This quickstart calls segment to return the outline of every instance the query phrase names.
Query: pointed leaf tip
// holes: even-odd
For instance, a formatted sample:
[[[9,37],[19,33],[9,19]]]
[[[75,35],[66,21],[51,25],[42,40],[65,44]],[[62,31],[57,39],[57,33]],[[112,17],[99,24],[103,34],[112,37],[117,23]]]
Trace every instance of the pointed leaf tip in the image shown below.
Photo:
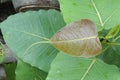
[[[58,48],[57,49],[62,51],[68,54],[76,56],[89,57],[95,56],[99,54],[102,48],[101,49],[101,44],[98,37],[97,36],[98,34],[97,33],[95,24],[90,20],[86,19],[82,19],[80,20],[79,20],[67,25],[61,29],[57,32],[55,34],[51,39],[51,41],[54,47]]]

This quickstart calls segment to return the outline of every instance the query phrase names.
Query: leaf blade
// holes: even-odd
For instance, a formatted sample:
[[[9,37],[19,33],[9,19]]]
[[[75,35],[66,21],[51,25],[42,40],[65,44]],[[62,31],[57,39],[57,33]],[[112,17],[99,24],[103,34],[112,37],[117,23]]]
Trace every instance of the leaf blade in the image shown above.
[[[120,79],[119,74],[120,74],[119,69],[115,66],[113,66],[106,64],[102,61],[98,59],[90,58],[87,59],[78,57],[73,57],[63,54],[63,52],[60,52],[52,63],[51,69],[46,80],[97,80],[95,79],[100,80],[114,80],[112,79],[118,80]]]
[[[97,26],[97,30],[100,31],[104,28],[107,29],[109,29],[113,27],[114,26],[118,25],[120,23],[120,19],[117,19],[116,21],[116,19],[119,15],[120,12],[118,12],[120,9],[119,2],[118,0],[115,2],[114,2],[111,0],[107,1],[109,0],[100,1],[96,0],[72,0],[69,2],[64,0],[60,0],[61,8],[66,22],[69,23],[75,21],[79,19],[84,19],[84,18],[92,20]]]
[[[53,45],[54,46],[59,50],[60,50],[68,54],[75,56],[89,57],[98,55],[100,53],[101,49],[101,45],[98,37],[97,36],[96,26],[94,24],[91,20],[86,19],[83,19],[79,20],[67,25],[54,34],[52,38],[51,37],[51,42]]]
[[[58,50],[57,50],[51,45],[47,43],[44,42],[48,41],[54,33],[56,31],[65,25],[65,23],[64,21],[61,13],[57,11],[53,10],[47,10],[49,11],[43,10],[39,10],[41,11],[29,11],[25,13],[19,13],[15,15],[11,16],[0,25],[1,27],[4,38],[7,44],[13,51],[17,56],[18,57],[25,62],[31,64],[33,66],[38,67],[38,68],[43,70],[47,72],[49,71],[50,64],[55,57]],[[38,63],[39,60],[39,65]],[[36,43],[38,44],[35,44]],[[36,45],[33,45],[34,44]]]
[[[18,64],[15,72],[16,72],[16,80],[34,80],[32,79],[39,80],[45,80],[47,75],[47,73],[43,71],[38,69],[38,68],[30,66],[30,65],[20,60],[18,60]]]

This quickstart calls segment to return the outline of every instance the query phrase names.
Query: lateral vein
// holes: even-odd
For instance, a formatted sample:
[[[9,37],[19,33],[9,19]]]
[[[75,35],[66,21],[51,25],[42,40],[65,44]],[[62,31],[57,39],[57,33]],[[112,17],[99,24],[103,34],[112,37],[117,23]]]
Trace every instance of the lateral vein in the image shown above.
[[[81,80],[84,80],[90,70],[96,61],[96,57],[95,59],[93,59],[90,65],[87,69],[83,76],[82,76]]]

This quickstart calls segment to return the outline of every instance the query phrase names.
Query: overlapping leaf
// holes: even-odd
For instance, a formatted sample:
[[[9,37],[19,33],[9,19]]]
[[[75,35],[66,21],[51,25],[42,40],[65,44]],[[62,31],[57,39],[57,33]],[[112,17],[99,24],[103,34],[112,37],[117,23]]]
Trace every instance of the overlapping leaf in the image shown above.
[[[118,65],[116,66],[120,67],[120,46],[109,46],[107,50],[106,50],[102,56],[102,58],[106,63],[111,64]]]
[[[66,26],[61,29],[53,36],[51,40],[53,45],[58,49],[69,54],[76,56],[88,57],[95,56],[99,54],[101,50],[101,44],[98,37],[97,36],[96,26],[95,26],[93,22],[87,19],[82,19],[78,21],[76,21]]]
[[[16,80],[45,80],[47,75],[47,73],[38,69],[39,68],[32,67],[32,66],[28,64],[23,62],[22,60],[18,60],[18,63],[16,71]]]
[[[13,63],[4,64],[4,68],[6,73],[6,80],[17,80],[15,79],[16,77],[15,73],[17,62],[13,62]]]
[[[113,66],[104,63],[104,62],[98,59],[91,58],[90,60],[90,58],[88,59],[77,57],[73,57],[66,55],[61,52],[61,54],[60,52],[52,63],[51,69],[46,80],[120,80],[120,73],[117,67],[112,65]]]
[[[115,1],[111,0],[103,0],[105,1],[101,0],[69,0],[71,1],[65,0],[60,0],[61,8],[66,22],[69,23],[79,19],[83,19],[84,18],[89,19],[93,21],[94,21],[95,25],[96,23],[99,31],[101,27],[102,28],[105,27],[107,29],[117,25],[120,23],[120,18],[118,18],[118,17],[120,13],[120,7],[119,5],[120,1],[118,0]]]
[[[58,52],[52,45],[46,43],[49,43],[49,40],[56,31],[65,25],[62,15],[60,12],[53,10],[44,11],[46,10],[41,10],[39,11],[29,11],[25,13],[19,13],[15,15],[11,16],[5,21],[2,23],[1,23],[0,27],[1,27],[4,38],[7,44],[13,51],[17,56],[18,57],[25,62],[37,67],[40,69],[44,70],[44,71],[48,72],[50,65],[51,61],[53,60],[56,55],[57,51]]]
[[[114,42],[107,42],[102,44],[105,46],[105,47],[101,56],[103,57],[101,57],[106,63],[111,64],[113,64],[118,66],[119,68],[120,66],[120,28],[119,30],[118,28],[119,32],[115,37],[114,35],[114,39],[111,40]],[[105,51],[104,52],[104,50],[105,50]]]
[[[107,39],[111,38],[115,38],[118,34],[119,37],[118,33],[120,33],[120,25],[116,25],[118,26],[113,27],[106,36],[105,38]]]

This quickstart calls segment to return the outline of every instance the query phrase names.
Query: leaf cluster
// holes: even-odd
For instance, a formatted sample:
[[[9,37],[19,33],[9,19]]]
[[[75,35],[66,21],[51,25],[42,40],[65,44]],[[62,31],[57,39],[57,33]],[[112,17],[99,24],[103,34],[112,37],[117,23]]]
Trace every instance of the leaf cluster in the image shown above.
[[[99,0],[70,0],[72,1],[64,0],[60,0],[61,8],[62,12],[59,12],[55,10],[49,9],[51,10],[30,11],[23,13],[19,13],[15,15],[10,16],[9,18],[0,24],[1,29],[6,43],[9,47],[15,54],[17,58],[18,61],[16,71],[15,70],[16,76],[16,80],[72,80],[120,80],[120,70],[119,72],[120,64],[120,20],[118,17],[120,13],[119,0],[115,1],[109,0],[103,0],[105,1]],[[81,55],[86,57],[86,56],[91,53],[91,54],[95,53],[92,57],[86,58],[81,57]],[[72,56],[68,54],[76,55]],[[85,21],[81,20],[85,19]],[[102,45],[102,49],[101,51],[101,47]],[[81,51],[81,53],[77,52]],[[80,21],[78,20],[81,19]]]

